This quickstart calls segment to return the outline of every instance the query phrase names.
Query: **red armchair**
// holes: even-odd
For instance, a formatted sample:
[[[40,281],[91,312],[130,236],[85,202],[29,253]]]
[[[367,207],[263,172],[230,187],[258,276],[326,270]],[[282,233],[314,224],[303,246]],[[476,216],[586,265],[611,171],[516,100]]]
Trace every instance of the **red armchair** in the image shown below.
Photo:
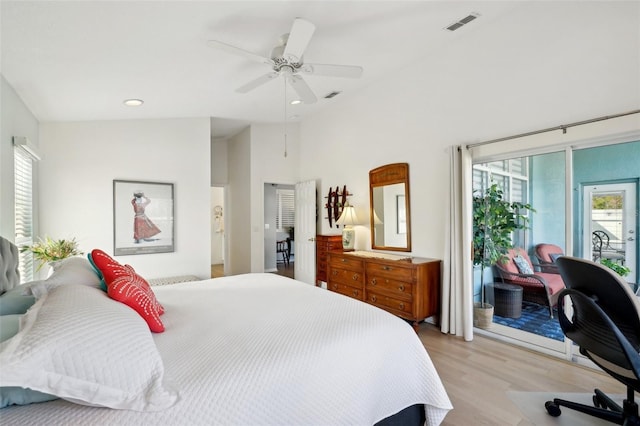
[[[538,260],[541,272],[543,272],[559,274],[559,271],[555,261],[558,256],[564,255],[563,249],[556,245],[543,243],[536,245],[534,249],[535,255]]]
[[[520,286],[523,288],[523,300],[547,306],[549,307],[550,317],[553,318],[553,307],[557,305],[559,292],[565,288],[564,282],[559,274],[544,272],[538,272],[534,271],[532,263],[527,253],[523,249],[517,248],[509,250],[504,262],[499,262],[495,265],[500,277],[503,282]],[[523,269],[527,265],[523,265],[519,268],[514,259],[519,256],[523,259],[517,259],[529,265],[529,272]],[[525,273],[521,273],[522,268]]]

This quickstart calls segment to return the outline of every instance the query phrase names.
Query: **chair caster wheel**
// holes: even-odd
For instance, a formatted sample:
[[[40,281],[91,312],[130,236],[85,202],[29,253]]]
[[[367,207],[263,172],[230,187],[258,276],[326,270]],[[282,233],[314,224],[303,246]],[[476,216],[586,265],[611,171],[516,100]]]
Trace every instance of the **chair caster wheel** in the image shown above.
[[[561,415],[561,411],[559,406],[553,401],[548,401],[545,403],[545,407],[549,415],[554,416],[552,417],[557,417]]]

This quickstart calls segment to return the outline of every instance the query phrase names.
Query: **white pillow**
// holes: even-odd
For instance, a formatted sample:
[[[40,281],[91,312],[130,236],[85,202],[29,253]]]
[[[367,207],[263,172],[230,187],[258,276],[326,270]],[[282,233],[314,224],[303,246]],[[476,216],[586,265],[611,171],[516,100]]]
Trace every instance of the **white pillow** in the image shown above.
[[[170,407],[178,401],[178,393],[163,386],[164,367],[146,322],[133,310],[127,306],[111,299],[101,289],[80,285],[69,284],[54,288],[34,305],[25,316],[20,332],[0,345],[0,386],[18,386],[54,395],[79,404],[140,411],[157,411]]]
[[[52,263],[53,274],[45,280],[32,282],[27,284],[32,294],[38,299],[54,288],[66,284],[79,284],[99,288],[100,286],[100,278],[92,266],[87,258],[75,256]]]

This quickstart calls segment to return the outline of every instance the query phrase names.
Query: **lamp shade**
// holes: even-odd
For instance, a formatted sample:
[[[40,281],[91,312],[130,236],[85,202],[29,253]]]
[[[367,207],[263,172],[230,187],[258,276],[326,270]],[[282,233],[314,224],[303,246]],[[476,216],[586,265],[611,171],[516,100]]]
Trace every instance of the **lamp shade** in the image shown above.
[[[340,225],[348,226],[352,226],[358,224],[358,219],[353,206],[346,204],[343,208],[342,212],[336,223]]]
[[[374,221],[374,225],[379,225],[383,224],[383,223],[378,216],[375,210],[375,209],[371,211],[373,211]]]

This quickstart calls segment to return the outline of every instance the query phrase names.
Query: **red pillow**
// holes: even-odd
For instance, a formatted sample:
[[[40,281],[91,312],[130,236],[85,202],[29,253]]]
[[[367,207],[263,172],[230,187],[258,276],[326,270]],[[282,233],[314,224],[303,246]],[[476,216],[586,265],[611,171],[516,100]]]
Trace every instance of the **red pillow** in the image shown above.
[[[152,332],[160,333],[164,331],[164,326],[159,317],[165,311],[157,300],[151,288],[144,278],[138,275],[132,267],[128,265],[122,265],[105,253],[98,249],[94,249],[91,253],[92,259],[96,266],[102,273],[107,286],[107,294],[113,299],[122,302],[135,310],[147,323]]]

